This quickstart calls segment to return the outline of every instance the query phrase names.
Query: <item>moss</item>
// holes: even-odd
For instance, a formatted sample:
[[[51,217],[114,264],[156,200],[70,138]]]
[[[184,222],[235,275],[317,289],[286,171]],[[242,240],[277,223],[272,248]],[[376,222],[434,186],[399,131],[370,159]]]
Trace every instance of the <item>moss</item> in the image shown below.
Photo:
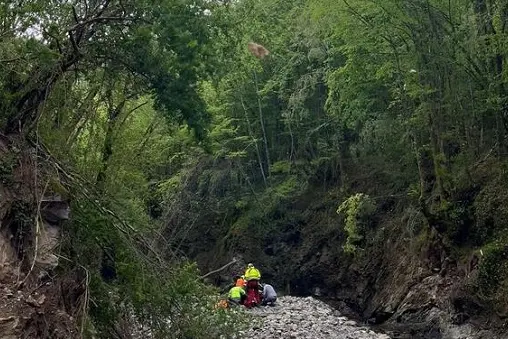
[[[49,190],[54,193],[60,195],[60,197],[64,200],[69,200],[70,198],[70,194],[68,190],[62,184],[59,180],[58,178],[51,178],[48,186]]]
[[[279,161],[274,163],[270,167],[272,175],[273,174],[286,174],[290,172],[291,167],[291,163],[288,161]]]
[[[474,240],[477,245],[481,245],[494,239],[498,233],[504,233],[508,224],[508,184],[505,178],[500,177],[490,182],[482,189],[475,200],[473,207],[476,219],[476,222],[472,228],[469,236]]]
[[[489,244],[482,249],[483,254],[484,256],[480,266],[478,278],[478,283],[481,293],[488,297],[492,297],[501,292],[499,289],[508,279],[508,239],[503,239]]]
[[[13,183],[14,181],[14,175],[13,177],[15,167],[16,165],[17,157],[16,155],[12,153],[7,153],[9,154],[2,154],[0,158],[0,182],[5,185],[9,185]]]
[[[345,226],[344,228],[347,235],[346,243],[343,247],[345,252],[352,254],[356,252],[358,243],[365,238],[366,226],[367,221],[372,215],[375,210],[375,205],[368,195],[359,193],[350,197],[340,204],[336,213],[345,215]]]
[[[482,248],[483,256],[480,262],[477,283],[479,296],[489,302],[493,310],[500,315],[504,316],[508,315],[508,238],[506,235]]]

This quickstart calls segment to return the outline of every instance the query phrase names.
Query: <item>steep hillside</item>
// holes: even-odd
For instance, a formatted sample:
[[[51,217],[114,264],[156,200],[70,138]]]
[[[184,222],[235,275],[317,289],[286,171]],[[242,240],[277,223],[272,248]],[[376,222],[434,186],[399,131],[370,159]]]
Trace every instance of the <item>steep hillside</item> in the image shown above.
[[[347,314],[390,329],[423,337],[437,337],[451,326],[469,324],[478,330],[490,329],[501,334],[506,325],[505,317],[508,304],[503,297],[507,276],[503,266],[503,248],[492,234],[482,234],[484,225],[490,222],[490,228],[504,229],[502,210],[495,214],[485,212],[497,209],[501,201],[508,202],[500,183],[503,173],[486,164],[472,174],[482,180],[480,185],[467,191],[456,193],[454,203],[462,207],[452,219],[441,219],[450,226],[446,233],[430,222],[419,209],[418,203],[403,195],[374,195],[389,183],[378,177],[350,176],[351,186],[369,197],[369,209],[357,202],[350,212],[346,210],[337,214],[338,206],[350,195],[330,182],[327,188],[310,181],[300,193],[279,199],[276,203],[259,205],[254,202],[240,212],[232,210],[219,217],[210,210],[200,213],[196,219],[191,208],[184,220],[193,220],[193,226],[180,239],[182,246],[206,271],[218,267],[234,258],[242,258],[244,263],[252,261],[262,270],[263,278],[275,284],[280,291],[296,295],[312,295],[319,296]],[[216,277],[216,283],[226,282],[243,267],[239,265]],[[355,235],[348,226],[348,213],[353,213],[356,224]],[[209,195],[197,210],[203,211],[204,207],[213,205]],[[227,192],[230,184],[224,184],[223,189]],[[274,191],[268,191],[267,196],[272,197]]]
[[[86,315],[87,272],[85,268],[55,273],[60,260],[58,247],[61,242],[63,222],[69,218],[70,205],[62,185],[58,181],[58,169],[50,164],[38,148],[29,146],[22,138],[0,136],[0,284],[2,290],[0,297],[0,336],[7,338],[79,338],[81,332],[77,321]]]
[[[257,263],[267,280],[275,282],[279,288],[295,295],[317,294],[372,323],[406,327],[426,336],[438,336],[447,324],[467,323],[502,330],[506,324],[508,279],[507,242],[508,84],[505,70],[508,51],[499,42],[508,38],[506,4],[500,1],[330,0],[265,1],[245,0],[216,12],[236,29],[233,37],[226,26],[216,47],[221,62],[211,80],[202,82],[200,92],[212,117],[206,152],[199,152],[183,139],[178,150],[192,150],[192,155],[180,153],[171,170],[171,177],[159,186],[169,189],[160,195],[164,223],[163,236],[185,254],[196,260],[204,270],[219,267],[234,257]],[[251,41],[269,51],[261,56],[248,50]],[[217,283],[229,280],[231,272],[217,279]]]
[[[80,0],[70,1],[20,0],[0,2],[0,280],[0,310],[8,315],[0,321],[0,336],[24,332],[42,337],[125,337],[138,327],[160,337],[205,338],[235,331],[213,307],[217,289],[204,280],[223,286],[251,260],[262,269],[263,277],[288,294],[319,296],[349,315],[414,336],[443,337],[451,325],[485,327],[502,334],[508,317],[508,139],[508,4],[500,0]],[[215,274],[207,274],[236,258],[233,265]]]
[[[173,247],[156,248],[154,244],[160,239],[160,222],[157,218],[158,181],[166,180],[176,152],[174,139],[205,142],[209,114],[204,108],[198,85],[209,74],[210,38],[217,27],[212,11],[218,5],[214,2],[196,0],[82,0],[72,1],[0,1],[0,338],[128,338],[139,328],[163,338],[207,338],[235,331],[235,326],[227,326],[223,316],[212,311],[216,289],[203,283],[196,266],[175,249],[174,255],[166,255]],[[198,298],[206,298],[202,308],[196,307]]]

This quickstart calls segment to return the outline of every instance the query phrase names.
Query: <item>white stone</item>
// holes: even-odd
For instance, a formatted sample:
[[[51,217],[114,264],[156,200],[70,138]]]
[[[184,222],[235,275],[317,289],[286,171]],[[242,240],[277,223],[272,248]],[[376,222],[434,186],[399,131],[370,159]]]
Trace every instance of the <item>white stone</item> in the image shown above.
[[[242,339],[265,339],[272,338],[309,339],[327,338],[334,339],[344,338],[357,339],[389,339],[389,337],[383,334],[378,334],[364,326],[360,326],[354,321],[342,316],[324,303],[313,298],[281,297],[277,306],[268,308],[258,308],[249,310],[252,314],[260,316],[263,322],[262,328],[258,331],[254,331],[250,330]]]

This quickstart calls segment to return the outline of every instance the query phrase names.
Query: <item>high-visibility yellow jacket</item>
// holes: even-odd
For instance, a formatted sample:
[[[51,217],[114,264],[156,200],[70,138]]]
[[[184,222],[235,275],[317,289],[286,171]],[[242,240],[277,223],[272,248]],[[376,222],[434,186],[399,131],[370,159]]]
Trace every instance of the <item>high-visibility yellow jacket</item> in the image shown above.
[[[242,287],[234,286],[236,287],[232,287],[229,291],[228,298],[235,300],[240,300],[245,293],[246,293],[244,289]]]
[[[250,267],[252,268],[247,268],[247,269],[245,273],[245,279],[246,281],[253,280],[260,280],[261,276],[259,270],[254,267]]]

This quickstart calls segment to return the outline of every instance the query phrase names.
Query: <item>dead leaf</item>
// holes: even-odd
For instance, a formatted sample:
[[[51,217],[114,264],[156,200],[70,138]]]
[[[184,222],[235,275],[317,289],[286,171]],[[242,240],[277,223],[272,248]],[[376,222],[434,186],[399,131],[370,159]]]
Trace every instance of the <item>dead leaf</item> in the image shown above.
[[[259,59],[262,59],[271,53],[263,46],[259,44],[253,42],[249,42],[248,45],[248,49],[255,57]]]

